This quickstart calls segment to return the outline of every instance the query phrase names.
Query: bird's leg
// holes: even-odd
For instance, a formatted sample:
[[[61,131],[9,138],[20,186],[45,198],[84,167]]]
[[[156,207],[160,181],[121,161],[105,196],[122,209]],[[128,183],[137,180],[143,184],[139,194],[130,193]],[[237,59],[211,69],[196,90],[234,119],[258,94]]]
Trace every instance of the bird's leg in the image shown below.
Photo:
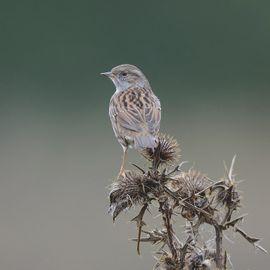
[[[127,147],[124,147],[123,145],[123,152],[122,161],[120,169],[118,176],[118,179],[122,174],[123,176],[124,171],[124,167],[126,159]]]

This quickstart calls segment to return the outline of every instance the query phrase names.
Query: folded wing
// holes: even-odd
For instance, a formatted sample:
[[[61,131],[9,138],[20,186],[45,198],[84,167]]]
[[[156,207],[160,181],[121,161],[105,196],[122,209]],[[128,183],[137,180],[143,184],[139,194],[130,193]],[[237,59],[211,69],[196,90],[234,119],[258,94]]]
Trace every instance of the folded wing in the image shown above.
[[[115,94],[111,99],[109,112],[113,127],[115,133],[117,137],[121,136],[120,137],[125,139],[129,138],[134,140],[138,142],[138,148],[141,144],[141,148],[146,147],[149,143],[151,148],[154,143],[153,139],[158,132],[160,127],[161,113],[161,108],[160,103],[158,99],[151,90],[149,90],[142,88],[133,88],[123,92]]]

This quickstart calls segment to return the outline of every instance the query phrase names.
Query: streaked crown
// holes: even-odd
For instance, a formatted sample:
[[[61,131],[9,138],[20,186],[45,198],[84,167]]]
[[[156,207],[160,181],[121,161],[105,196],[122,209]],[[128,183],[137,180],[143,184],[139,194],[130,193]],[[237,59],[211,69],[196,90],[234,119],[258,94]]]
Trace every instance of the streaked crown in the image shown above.
[[[117,92],[118,91],[123,91],[128,89],[131,87],[136,87],[145,88],[151,90],[150,84],[149,83],[147,79],[141,70],[137,67],[133,65],[127,64],[123,64],[113,68],[110,72],[100,73],[110,78],[113,82],[116,87]]]

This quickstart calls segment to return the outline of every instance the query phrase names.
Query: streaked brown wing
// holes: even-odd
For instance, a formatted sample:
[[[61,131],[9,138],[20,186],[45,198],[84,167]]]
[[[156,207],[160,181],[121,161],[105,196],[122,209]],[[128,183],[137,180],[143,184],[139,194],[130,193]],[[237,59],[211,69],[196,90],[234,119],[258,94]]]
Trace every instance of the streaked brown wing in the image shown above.
[[[152,105],[150,106],[145,108],[144,112],[145,114],[145,118],[148,125],[148,129],[150,134],[157,134],[160,128],[161,112],[161,107],[159,99],[155,96],[153,96],[150,104]]]
[[[114,96],[111,101],[110,107],[110,111],[111,121],[114,122],[117,133],[129,133],[125,135],[135,136],[139,133],[146,134],[148,133],[154,135],[159,131],[161,115],[161,107],[158,98],[154,95],[152,91],[141,88],[134,89],[130,89]]]

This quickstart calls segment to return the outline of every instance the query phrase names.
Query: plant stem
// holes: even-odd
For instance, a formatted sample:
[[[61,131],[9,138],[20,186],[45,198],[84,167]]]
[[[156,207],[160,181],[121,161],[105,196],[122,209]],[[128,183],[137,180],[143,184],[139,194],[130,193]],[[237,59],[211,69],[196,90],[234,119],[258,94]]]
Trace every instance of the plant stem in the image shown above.
[[[167,232],[167,239],[168,243],[167,244],[171,252],[173,261],[177,264],[178,260],[177,252],[173,241],[173,230],[171,222],[171,212],[168,208],[167,202],[166,202],[162,204],[160,208],[162,213],[163,222]]]
[[[216,234],[216,253],[215,258],[217,269],[224,269],[224,266],[223,261],[224,263],[223,256],[222,246],[223,244],[223,234],[222,227],[220,225],[216,224],[214,224],[214,226]]]

